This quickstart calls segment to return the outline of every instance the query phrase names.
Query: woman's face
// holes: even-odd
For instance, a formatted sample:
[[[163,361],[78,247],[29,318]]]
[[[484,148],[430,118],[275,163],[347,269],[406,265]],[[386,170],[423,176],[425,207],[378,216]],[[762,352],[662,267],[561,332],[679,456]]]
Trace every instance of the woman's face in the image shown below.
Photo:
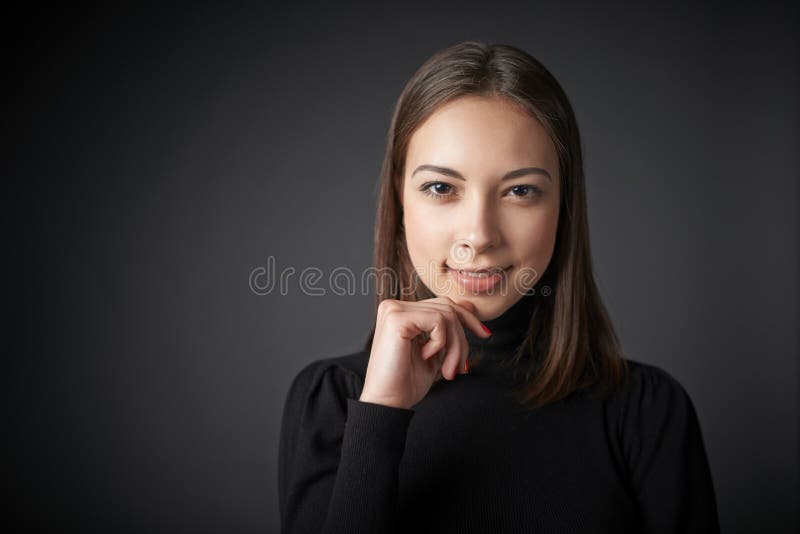
[[[403,220],[409,256],[421,280],[436,295],[473,303],[479,320],[494,319],[508,309],[539,281],[553,254],[558,221],[560,189],[557,154],[548,134],[537,120],[500,97],[465,96],[444,104],[414,131],[407,150],[403,180]],[[479,278],[461,274],[457,270],[475,270],[484,268],[499,268],[493,275]]]

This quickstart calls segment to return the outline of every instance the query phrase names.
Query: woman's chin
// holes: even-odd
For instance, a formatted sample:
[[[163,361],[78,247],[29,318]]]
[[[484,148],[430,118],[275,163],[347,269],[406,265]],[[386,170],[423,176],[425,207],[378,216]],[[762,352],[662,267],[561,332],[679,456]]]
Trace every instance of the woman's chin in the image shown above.
[[[456,294],[448,297],[458,304],[468,302],[472,305],[473,309],[472,313],[482,322],[494,319],[503,314],[512,305],[508,301],[507,296],[498,295],[490,296],[483,295],[478,297],[474,296],[462,295]]]

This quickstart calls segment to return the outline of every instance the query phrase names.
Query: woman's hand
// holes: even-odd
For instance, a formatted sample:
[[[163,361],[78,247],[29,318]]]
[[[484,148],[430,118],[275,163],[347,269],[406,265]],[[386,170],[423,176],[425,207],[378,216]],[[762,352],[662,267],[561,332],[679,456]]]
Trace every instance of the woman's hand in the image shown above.
[[[468,345],[462,325],[484,338],[491,335],[474,314],[474,305],[467,301],[457,303],[448,297],[440,297],[413,302],[387,299],[381,302],[378,309],[375,331],[363,389],[358,400],[395,407],[409,408],[424,398],[435,380],[442,377],[452,381],[460,372],[464,374],[468,353]]]

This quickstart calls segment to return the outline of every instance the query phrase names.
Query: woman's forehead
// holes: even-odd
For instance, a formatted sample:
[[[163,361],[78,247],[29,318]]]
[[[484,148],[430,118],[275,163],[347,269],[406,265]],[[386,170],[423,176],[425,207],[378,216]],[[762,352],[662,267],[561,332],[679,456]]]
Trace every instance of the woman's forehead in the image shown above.
[[[412,136],[408,148],[405,167],[407,178],[421,165],[431,165],[457,169],[466,179],[482,177],[503,176],[508,170],[524,167],[540,167],[546,169],[554,178],[558,172],[556,151],[548,134],[537,120],[514,111],[507,111],[503,113],[491,113],[490,109],[461,110],[450,106],[441,113],[434,113]]]
[[[426,164],[460,168],[466,173],[489,174],[504,173],[511,168],[534,166],[545,168],[554,176],[557,171],[555,148],[546,130],[535,118],[498,98],[474,97],[462,97],[440,107],[417,128],[410,140],[406,157],[408,175],[419,165]]]

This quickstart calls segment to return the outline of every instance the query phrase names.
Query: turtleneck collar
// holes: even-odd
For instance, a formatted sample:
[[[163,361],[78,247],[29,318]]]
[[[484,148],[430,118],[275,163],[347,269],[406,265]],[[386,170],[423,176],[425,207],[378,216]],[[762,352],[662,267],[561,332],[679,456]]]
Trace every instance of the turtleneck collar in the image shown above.
[[[492,333],[490,338],[480,338],[469,329],[465,329],[465,334],[471,349],[482,349],[481,352],[493,352],[497,349],[503,352],[511,352],[521,344],[528,332],[533,311],[534,295],[526,294],[498,317],[483,322]]]

